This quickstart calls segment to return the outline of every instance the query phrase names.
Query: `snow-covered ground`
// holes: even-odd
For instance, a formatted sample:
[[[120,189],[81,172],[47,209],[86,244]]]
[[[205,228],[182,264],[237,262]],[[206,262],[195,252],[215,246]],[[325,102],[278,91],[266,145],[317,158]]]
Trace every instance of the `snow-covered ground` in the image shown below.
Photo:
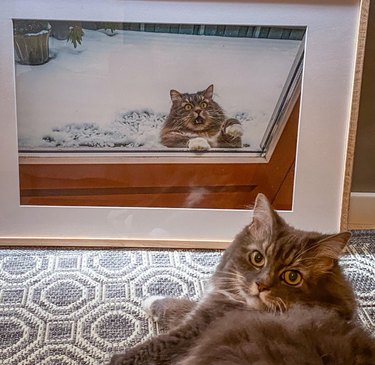
[[[16,64],[16,93],[19,149],[25,149],[77,147],[77,149],[91,147],[117,147],[123,150],[155,150],[166,149],[159,143],[159,134],[162,123],[169,111],[171,103],[169,95],[170,89],[192,93],[214,84],[214,98],[226,112],[228,117],[239,117],[244,127],[243,143],[249,146],[242,149],[257,150],[264,134],[297,52],[300,41],[220,37],[122,31],[111,37],[100,31],[84,30],[83,44],[75,49],[70,43],[50,38],[50,54],[52,59],[42,66],[28,66]]]

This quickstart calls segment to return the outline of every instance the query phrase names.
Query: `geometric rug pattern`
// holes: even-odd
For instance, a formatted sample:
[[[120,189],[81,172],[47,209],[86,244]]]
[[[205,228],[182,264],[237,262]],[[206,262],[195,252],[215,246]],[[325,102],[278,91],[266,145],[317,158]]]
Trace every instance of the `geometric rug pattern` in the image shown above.
[[[186,250],[88,249],[79,250],[61,249],[0,249],[0,365],[106,365],[114,352],[119,352],[159,332],[157,325],[147,317],[142,308],[142,301],[150,295],[164,295],[183,296],[195,299],[200,298],[211,275],[221,256],[221,251]],[[355,290],[360,307],[358,315],[359,320],[375,335],[375,233],[371,231],[355,231],[341,263]]]
[[[347,254],[342,257],[341,264],[354,289],[359,306],[358,315],[361,322],[375,335],[375,230],[360,230],[356,231],[352,231],[352,236],[349,244],[347,248]]]

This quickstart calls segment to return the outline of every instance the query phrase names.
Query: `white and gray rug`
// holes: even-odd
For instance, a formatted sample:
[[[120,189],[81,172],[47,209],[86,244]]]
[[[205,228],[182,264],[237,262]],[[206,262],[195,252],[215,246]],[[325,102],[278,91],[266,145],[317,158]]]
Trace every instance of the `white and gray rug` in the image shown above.
[[[0,254],[0,364],[8,365],[105,365],[113,353],[133,345],[158,332],[157,326],[148,319],[141,306],[143,299],[151,295],[164,295],[187,296],[194,299],[199,298],[221,255],[220,251],[166,250],[147,250],[119,249],[107,250],[1,249]],[[355,231],[348,252],[341,261],[346,273],[354,286],[360,306],[359,318],[375,335],[375,231]]]

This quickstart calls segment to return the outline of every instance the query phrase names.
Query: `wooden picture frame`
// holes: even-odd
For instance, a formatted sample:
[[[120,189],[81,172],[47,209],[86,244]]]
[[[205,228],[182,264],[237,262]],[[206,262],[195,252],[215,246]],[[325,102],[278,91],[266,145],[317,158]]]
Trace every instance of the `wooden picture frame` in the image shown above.
[[[5,98],[0,101],[1,119],[4,123],[0,146],[0,166],[2,178],[0,193],[3,204],[0,220],[0,243],[4,245],[114,246],[223,248],[251,218],[251,209],[213,209],[121,207],[85,207],[25,206],[19,197],[20,181],[18,167],[19,156],[17,146],[12,28],[12,19],[46,19],[97,20],[139,22],[168,22],[172,19],[180,23],[192,22],[223,24],[284,25],[298,27],[307,27],[306,54],[300,102],[290,115],[299,126],[298,133],[285,138],[285,144],[296,143],[297,149],[296,159],[282,153],[280,158],[288,158],[290,162],[287,172],[283,174],[283,182],[294,178],[293,186],[292,209],[284,212],[280,201],[280,214],[290,223],[300,228],[324,231],[337,231],[339,227],[344,166],[344,157],[349,121],[348,106],[340,101],[350,99],[354,71],[352,67],[356,54],[354,42],[357,36],[360,1],[330,1],[324,4],[306,1],[297,4],[282,0],[260,4],[248,0],[236,5],[226,1],[204,3],[196,2],[191,3],[148,1],[137,2],[127,1],[96,1],[80,0],[82,6],[73,13],[63,5],[58,9],[42,0],[32,0],[32,6],[25,0],[5,1],[4,10],[0,17],[0,29],[4,38],[5,47],[0,51],[2,88]],[[353,39],[353,44],[338,45],[335,41],[337,34],[345,34]],[[272,196],[277,203],[277,194],[285,188],[280,184]],[[276,173],[281,162],[271,160]],[[245,166],[241,174],[248,173]],[[266,182],[270,178],[262,173]]]
[[[365,224],[354,224],[350,222],[350,212],[352,185],[354,159],[358,126],[358,122],[361,98],[361,90],[363,74],[363,69],[365,57],[365,53],[369,16],[370,0],[363,0],[361,5],[360,19],[357,46],[357,54],[355,66],[355,70],[352,99],[348,141],[347,146],[345,172],[342,209],[340,227],[341,230],[374,228],[373,225]],[[361,204],[358,209],[364,209]]]

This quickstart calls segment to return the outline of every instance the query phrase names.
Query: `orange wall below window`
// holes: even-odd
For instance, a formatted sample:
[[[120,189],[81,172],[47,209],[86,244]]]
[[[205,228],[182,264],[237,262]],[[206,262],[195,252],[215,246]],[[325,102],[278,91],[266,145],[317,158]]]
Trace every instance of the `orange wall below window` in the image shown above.
[[[227,163],[205,164],[40,164],[20,164],[20,192],[22,205],[102,206],[155,207],[183,208],[187,207],[221,209],[246,209],[253,203],[258,192],[265,193],[276,209],[291,209],[292,202],[295,160],[299,111],[299,102],[297,102],[269,162],[265,163],[241,163],[231,164]]]

